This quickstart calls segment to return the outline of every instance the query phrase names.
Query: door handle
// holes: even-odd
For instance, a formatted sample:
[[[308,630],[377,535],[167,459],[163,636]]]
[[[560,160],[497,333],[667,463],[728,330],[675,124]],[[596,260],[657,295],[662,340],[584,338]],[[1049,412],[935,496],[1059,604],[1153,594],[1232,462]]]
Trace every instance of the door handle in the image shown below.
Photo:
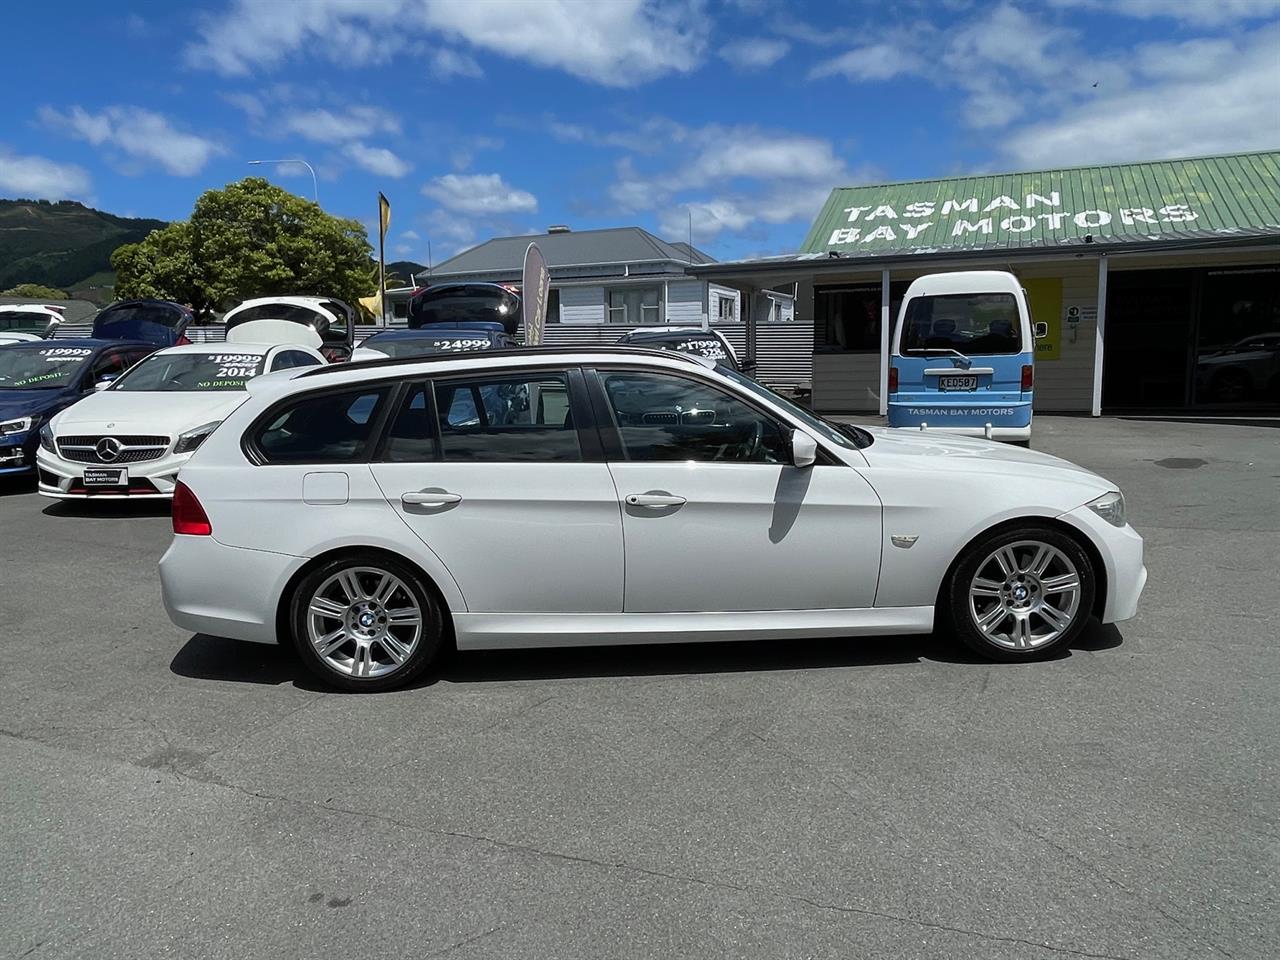
[[[444,491],[417,491],[403,493],[400,500],[407,505],[434,506],[442,506],[461,502],[463,498],[461,495]]]
[[[677,506],[685,504],[687,499],[679,496],[654,494],[633,494],[626,496],[625,501],[628,505],[656,508]]]

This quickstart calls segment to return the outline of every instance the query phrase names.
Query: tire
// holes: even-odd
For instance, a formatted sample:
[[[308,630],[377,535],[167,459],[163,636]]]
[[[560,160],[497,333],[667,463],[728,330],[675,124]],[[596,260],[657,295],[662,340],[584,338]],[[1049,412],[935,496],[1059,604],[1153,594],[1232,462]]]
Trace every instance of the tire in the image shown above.
[[[1093,607],[1096,588],[1096,572],[1088,553],[1071,537],[1051,527],[1029,523],[1024,526],[1003,529],[971,544],[957,563],[945,589],[947,617],[955,634],[970,650],[988,659],[1011,662],[1044,659],[1069,646],[1085,627]]]
[[[411,683],[435,659],[441,647],[442,619],[439,605],[416,571],[401,561],[371,553],[355,553],[329,560],[308,573],[296,586],[290,604],[290,624],[295,650],[308,669],[330,686],[352,692],[377,692]]]

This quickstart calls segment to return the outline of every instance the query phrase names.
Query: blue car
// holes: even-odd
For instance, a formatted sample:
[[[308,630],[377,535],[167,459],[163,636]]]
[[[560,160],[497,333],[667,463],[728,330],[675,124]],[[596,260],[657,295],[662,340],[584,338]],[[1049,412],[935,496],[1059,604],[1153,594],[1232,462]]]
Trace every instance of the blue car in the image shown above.
[[[370,351],[376,351],[392,358],[519,347],[515,338],[506,332],[502,324],[497,322],[482,322],[460,321],[438,323],[419,329],[393,330],[377,333],[365,339],[353,355],[353,360],[378,359]]]
[[[55,339],[0,345],[0,475],[24,474],[34,470],[40,430],[53,416],[94,390],[97,384],[110,381],[141,359],[158,349],[159,344],[140,340]]]

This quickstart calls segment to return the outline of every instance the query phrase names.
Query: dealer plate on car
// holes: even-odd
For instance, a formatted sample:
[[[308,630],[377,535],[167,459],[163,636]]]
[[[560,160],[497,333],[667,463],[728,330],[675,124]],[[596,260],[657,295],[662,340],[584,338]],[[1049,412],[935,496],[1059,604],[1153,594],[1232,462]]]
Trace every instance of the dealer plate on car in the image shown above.
[[[978,377],[974,375],[949,376],[945,375],[939,377],[938,386],[941,391],[969,391],[976,390],[978,383]]]
[[[84,483],[85,487],[96,486],[127,486],[129,481],[127,468],[97,468],[89,467],[84,470]]]

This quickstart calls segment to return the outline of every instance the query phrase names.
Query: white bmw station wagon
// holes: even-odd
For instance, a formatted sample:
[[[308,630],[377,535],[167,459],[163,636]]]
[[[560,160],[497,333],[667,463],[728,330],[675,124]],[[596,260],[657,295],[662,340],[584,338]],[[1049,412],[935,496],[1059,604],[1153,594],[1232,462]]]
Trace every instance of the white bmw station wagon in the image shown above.
[[[452,640],[461,649],[928,633],[939,622],[975,651],[998,660],[1035,659],[1070,644],[1092,615],[1107,623],[1132,617],[1146,579],[1142,538],[1126,523],[1124,498],[1111,482],[1059,458],[981,440],[832,425],[731,370],[684,354],[617,348],[539,349],[378,361],[293,371],[248,382],[248,397],[200,447],[180,473],[173,504],[174,541],[159,565],[166,608],[177,626],[215,636],[292,645],[308,667],[335,687],[376,691],[409,682]]]

